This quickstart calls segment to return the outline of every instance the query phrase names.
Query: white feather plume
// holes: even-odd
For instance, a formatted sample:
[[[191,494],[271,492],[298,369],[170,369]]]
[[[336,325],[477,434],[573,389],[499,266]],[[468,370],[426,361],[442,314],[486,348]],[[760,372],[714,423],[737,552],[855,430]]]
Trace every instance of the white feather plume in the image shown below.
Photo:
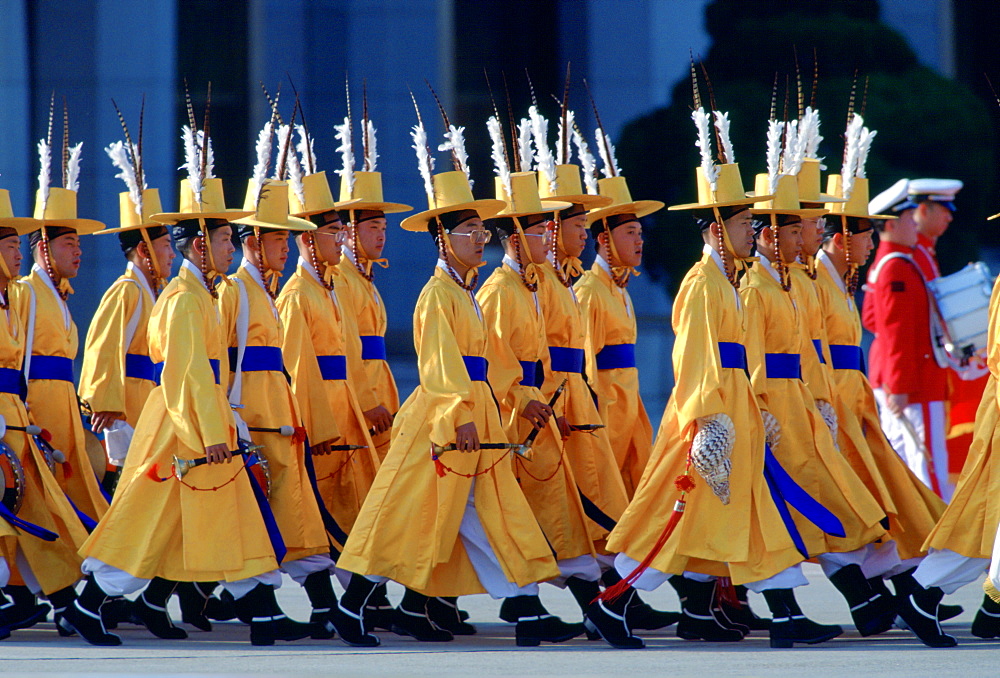
[[[344,121],[341,125],[334,125],[336,131],[335,138],[341,142],[336,150],[341,154],[342,162],[342,168],[334,171],[341,175],[342,179],[346,179],[349,193],[353,196],[355,180],[354,173],[354,160],[352,134],[350,118],[345,116]]]
[[[184,144],[184,163],[179,169],[187,170],[187,178],[195,197],[196,202],[200,203],[203,189],[203,183],[200,170],[200,141],[203,137],[203,133],[199,131],[196,136],[189,125],[183,125],[182,130],[182,140]]]
[[[522,171],[531,171],[533,162],[533,157],[531,124],[528,119],[522,118],[518,126],[518,144],[519,160]]]
[[[378,152],[377,154],[376,130],[372,121],[368,119],[366,129],[367,138],[366,151],[366,157],[365,159],[368,171],[375,171],[377,166]],[[464,144],[463,151],[464,153]]]
[[[842,183],[842,196],[845,200],[849,200],[853,189],[858,158],[860,149],[859,145],[861,133],[863,128],[863,118],[855,113],[845,131],[846,149],[841,173]]]
[[[567,131],[573,129],[574,125],[574,113],[571,109],[566,112],[566,124],[564,127],[561,120],[558,126],[556,162],[559,165],[570,163],[570,157],[572,153],[566,138]],[[568,157],[563,157],[565,147],[565,155]]]
[[[276,134],[277,143],[276,158],[274,173],[272,177],[275,180],[282,180],[277,174],[279,169],[278,165],[287,145],[291,142],[291,128],[286,124],[281,124],[278,128]],[[286,166],[288,161],[286,157]]]
[[[859,178],[866,178],[866,171],[865,167],[870,148],[871,143],[877,132],[869,129],[863,126],[859,136],[859,147],[858,156],[856,164],[855,176]]]
[[[207,140],[207,147],[205,171],[205,179],[215,178],[214,171],[214,151],[210,135]],[[199,131],[199,139],[204,140],[204,131]]]
[[[66,169],[66,183],[65,187],[69,190],[74,191],[79,191],[79,175],[83,141],[69,148],[69,156]]]
[[[796,176],[801,168],[803,158],[801,138],[799,132],[799,120],[793,120],[784,124],[784,134],[785,140],[782,154],[781,165],[783,173]]]
[[[313,137],[307,136],[304,125],[296,125],[296,127],[299,138],[296,148],[300,156],[300,161],[306,175],[310,175],[316,172],[314,145]]]
[[[735,164],[735,157],[730,136],[730,121],[728,117],[728,113],[714,111],[715,121],[715,125],[722,148],[723,156],[727,164]]]
[[[597,168],[596,158],[590,150],[586,140],[577,126],[572,125],[572,138],[580,161],[583,178],[586,188],[588,194],[594,195],[598,195]],[[568,115],[572,115],[571,111]]]
[[[38,178],[42,212],[46,209],[48,199],[51,180],[51,147],[47,140],[43,138],[38,142],[37,147],[39,154],[40,166]]]
[[[617,165],[615,149],[609,134],[604,133],[602,129],[598,128],[595,133],[598,150],[603,162],[602,174],[607,178],[620,175],[621,171]]]
[[[819,145],[823,138],[819,133],[820,117],[818,111],[811,107],[807,107],[804,112],[800,126],[799,135],[803,140],[804,158],[817,158],[818,149]]]
[[[257,185],[258,189],[262,189],[267,181],[267,172],[270,161],[272,149],[271,139],[273,126],[271,121],[269,120],[259,133],[255,148],[256,150],[256,161],[253,173],[253,178]]]
[[[135,167],[130,159],[128,151],[122,141],[117,141],[110,144],[105,150],[115,167],[121,171],[116,176],[124,181],[136,213],[142,217],[142,191],[139,186],[135,172]]]
[[[426,131],[421,122],[412,127],[411,135],[413,140],[413,148],[415,149],[418,161],[418,168],[424,183],[425,191],[428,198],[429,205],[435,205],[433,180],[432,178],[435,161],[428,152],[427,139]]]
[[[548,120],[539,114],[536,106],[532,105],[529,109],[529,116],[534,144],[534,159],[537,170],[546,177],[552,192],[558,191],[555,159],[548,144]]]
[[[699,149],[701,160],[700,164],[706,179],[709,183],[712,191],[716,191],[719,169],[713,161],[711,143],[711,124],[708,115],[702,106],[692,112],[692,119],[696,125],[697,133],[696,145]]]
[[[464,173],[471,187],[473,183],[468,163],[468,157],[465,146],[464,133],[465,128],[453,125],[449,125],[449,130],[444,133],[445,141],[438,146],[438,151],[453,153],[461,169]]]
[[[774,194],[777,188],[778,179],[780,175],[781,143],[783,128],[783,123],[776,120],[770,120],[768,124],[767,139],[767,149],[766,156],[769,187],[769,193]]]
[[[488,131],[491,141],[491,156],[494,162],[494,171],[496,175],[500,177],[504,189],[508,195],[512,195],[512,189],[510,171],[508,163],[505,156],[504,146],[504,142],[500,123],[495,116],[490,116],[487,122]]]

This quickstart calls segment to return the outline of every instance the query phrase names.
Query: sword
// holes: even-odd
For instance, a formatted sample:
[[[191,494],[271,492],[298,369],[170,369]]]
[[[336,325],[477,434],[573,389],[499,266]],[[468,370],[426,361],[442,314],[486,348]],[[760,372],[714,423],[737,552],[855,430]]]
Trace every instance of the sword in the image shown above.
[[[542,428],[534,428],[529,433],[525,439],[520,445],[520,450],[514,450],[519,455],[530,460],[531,456],[531,447]],[[555,404],[563,393],[568,380],[564,379],[551,397],[547,404],[552,409]]]
[[[518,443],[482,443],[478,446],[480,450],[510,450],[519,455],[525,456],[523,445]],[[456,444],[452,443],[444,446],[438,445],[432,445],[432,450],[434,454],[438,454],[450,451],[466,451],[457,449]]]
[[[173,458],[173,473],[179,479],[183,479],[186,474],[192,469],[198,466],[209,464],[207,457],[203,457],[192,460],[183,459],[175,455]],[[260,445],[254,445],[252,444],[230,452],[234,455],[248,454],[265,449]]]

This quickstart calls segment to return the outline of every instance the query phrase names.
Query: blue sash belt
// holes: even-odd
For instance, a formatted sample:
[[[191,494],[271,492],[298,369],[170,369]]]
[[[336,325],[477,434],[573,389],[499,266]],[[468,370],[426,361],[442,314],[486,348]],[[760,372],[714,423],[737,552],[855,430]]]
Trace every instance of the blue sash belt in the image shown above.
[[[125,358],[125,376],[127,377],[152,381],[156,381],[156,371],[152,360],[148,355],[126,353]]]
[[[812,342],[817,353],[819,360],[821,364],[826,364],[825,356],[824,356],[822,348],[822,343],[820,339],[813,339]]]
[[[282,372],[284,368],[281,347],[263,346],[245,346],[242,364],[243,372],[267,371]],[[238,348],[229,347],[229,357],[231,369],[235,372],[238,353]]]
[[[596,356],[596,364],[598,370],[602,370],[632,368],[636,367],[635,352],[635,344],[615,344],[613,345],[606,345]]]
[[[553,371],[582,374],[584,365],[585,355],[584,350],[572,348],[554,346],[550,346],[549,350],[551,362],[551,368]]]
[[[770,378],[789,379],[801,379],[800,355],[791,353],[766,353],[765,358],[766,377]]]
[[[342,355],[317,355],[317,359],[323,380],[345,380],[347,377],[347,371],[346,356]]]
[[[539,388],[544,380],[543,366],[541,361],[519,361],[522,369],[522,379],[519,385]]]
[[[718,346],[720,354],[721,364],[723,368],[741,369],[745,371],[748,369],[747,356],[745,347],[741,344],[734,342],[718,342]]]
[[[247,460],[247,474],[249,480],[272,546],[276,561],[280,564],[287,553],[287,549],[266,495],[253,473],[249,471],[249,467],[256,464],[257,460]],[[250,455],[244,454],[244,460]]]
[[[59,356],[34,355],[31,359],[30,370],[28,377],[30,379],[57,380],[67,381],[72,383],[74,381],[73,368],[73,362],[70,358]]]
[[[97,521],[81,511],[68,495],[65,495],[67,500],[76,513],[78,518],[81,522],[88,533],[91,533],[97,526]]]
[[[865,365],[864,355],[860,346],[850,345],[838,345],[832,344],[829,346],[834,369],[850,369],[857,370],[865,372]]]
[[[462,356],[464,362],[470,379],[473,381],[487,381],[487,373],[488,363],[486,358],[478,356]]]
[[[377,335],[360,335],[362,351],[361,358],[364,360],[387,360],[386,344],[383,336]]]
[[[842,538],[846,536],[842,523],[836,516],[808,494],[782,467],[771,451],[770,446],[765,444],[764,475],[773,500],[785,526],[798,551],[806,558],[816,554],[809,554],[788,507],[793,507],[808,520],[825,533]]]
[[[7,393],[20,396],[22,395],[24,388],[22,371],[10,368],[0,368],[0,393]]]

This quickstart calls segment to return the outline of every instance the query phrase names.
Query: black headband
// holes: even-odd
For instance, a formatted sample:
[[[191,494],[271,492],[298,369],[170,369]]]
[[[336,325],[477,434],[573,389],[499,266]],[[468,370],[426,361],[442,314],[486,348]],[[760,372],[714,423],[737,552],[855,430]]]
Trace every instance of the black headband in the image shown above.
[[[76,234],[77,232],[74,228],[55,226],[44,226],[45,232],[49,241],[61,236],[69,234]],[[42,240],[42,229],[32,232],[29,236],[29,244],[32,249]]]
[[[142,231],[145,230],[151,242],[152,241],[168,235],[168,231],[166,227],[161,225],[152,226],[124,231],[118,233],[118,239],[123,253],[127,253],[141,242],[143,242]]]
[[[479,218],[479,213],[473,209],[466,209],[442,213],[433,218],[428,221],[428,231],[436,235],[438,222],[443,227],[446,232],[450,232],[466,221]]]
[[[0,226],[0,240],[5,239],[11,237],[16,237],[19,235],[15,229],[6,227]]]
[[[490,220],[490,226],[501,236],[508,237],[514,233],[515,229],[515,217],[501,217]],[[543,213],[518,217],[516,218],[520,223],[522,230],[543,224],[552,220],[552,213]]]
[[[215,229],[229,225],[230,223],[227,219],[213,218],[194,218],[192,219],[185,219],[177,222],[170,227],[170,232],[174,240],[178,241],[200,236]]]
[[[236,224],[237,228],[237,236],[241,241],[256,234],[254,226],[245,224]],[[256,227],[261,236],[269,233],[283,231],[283,229],[278,229],[262,227]]]
[[[587,212],[586,208],[582,204],[574,203],[569,207],[559,212],[560,220],[564,221]]]
[[[860,217],[846,217],[847,229],[849,233],[854,234],[864,233],[870,231],[874,228],[874,220]],[[843,221],[845,217],[834,215],[828,215],[825,220],[824,237],[830,237],[839,232],[843,232]]]
[[[339,212],[342,223],[353,222],[356,226],[365,221],[374,219],[385,218],[385,213],[380,210],[370,210],[361,209],[357,210],[342,210]]]
[[[310,215],[306,218],[319,228],[331,225],[342,225],[343,223],[339,213],[335,210],[331,210],[323,212]]]

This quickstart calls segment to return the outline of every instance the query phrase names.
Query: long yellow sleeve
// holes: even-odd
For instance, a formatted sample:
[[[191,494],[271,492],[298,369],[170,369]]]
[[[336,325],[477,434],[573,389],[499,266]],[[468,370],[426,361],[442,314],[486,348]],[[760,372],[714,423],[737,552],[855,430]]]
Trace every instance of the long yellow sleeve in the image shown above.
[[[81,400],[89,405],[94,412],[126,412],[125,384],[125,349],[124,344],[127,327],[141,300],[142,291],[136,283],[120,279],[106,291],[90,323],[85,342],[83,362],[78,390]]]

